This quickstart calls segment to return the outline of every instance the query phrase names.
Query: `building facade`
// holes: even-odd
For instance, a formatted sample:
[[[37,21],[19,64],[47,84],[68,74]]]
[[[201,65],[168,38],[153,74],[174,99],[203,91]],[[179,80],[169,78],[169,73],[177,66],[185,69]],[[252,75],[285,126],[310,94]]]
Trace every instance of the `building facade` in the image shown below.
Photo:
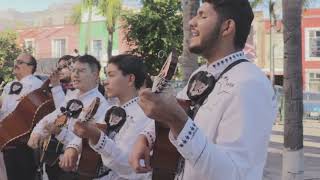
[[[304,90],[314,92],[320,92],[320,9],[309,9],[304,11],[302,17],[302,31],[301,29],[302,37],[302,50],[303,80]]]
[[[78,26],[74,25],[57,25],[55,26],[33,27],[32,28],[20,29],[17,30],[18,36],[18,44],[21,48],[25,47],[24,48],[32,50],[33,55],[38,59],[58,58],[64,55],[69,54],[73,54],[74,50],[79,48],[79,30]]]

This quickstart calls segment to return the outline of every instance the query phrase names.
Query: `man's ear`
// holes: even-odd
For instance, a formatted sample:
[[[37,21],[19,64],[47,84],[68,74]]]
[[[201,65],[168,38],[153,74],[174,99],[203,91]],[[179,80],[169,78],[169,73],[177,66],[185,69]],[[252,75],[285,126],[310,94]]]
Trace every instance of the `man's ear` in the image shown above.
[[[135,75],[133,74],[129,74],[128,76],[128,80],[129,86],[133,86],[134,88],[135,84]]]
[[[233,34],[235,34],[236,30],[236,25],[234,20],[233,19],[229,19],[225,21],[224,21],[221,26],[221,35],[224,37],[229,36]]]

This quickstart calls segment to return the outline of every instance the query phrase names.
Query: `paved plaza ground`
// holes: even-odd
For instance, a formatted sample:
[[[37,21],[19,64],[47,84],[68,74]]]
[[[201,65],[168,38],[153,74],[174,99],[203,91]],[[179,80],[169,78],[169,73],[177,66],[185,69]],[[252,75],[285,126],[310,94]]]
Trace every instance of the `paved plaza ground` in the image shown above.
[[[306,180],[320,180],[320,121],[310,120],[304,120],[304,158],[305,171],[304,175]],[[264,180],[281,180],[282,159],[283,137],[283,125],[279,123],[276,123],[273,128],[273,129],[268,150],[268,157],[264,172]]]

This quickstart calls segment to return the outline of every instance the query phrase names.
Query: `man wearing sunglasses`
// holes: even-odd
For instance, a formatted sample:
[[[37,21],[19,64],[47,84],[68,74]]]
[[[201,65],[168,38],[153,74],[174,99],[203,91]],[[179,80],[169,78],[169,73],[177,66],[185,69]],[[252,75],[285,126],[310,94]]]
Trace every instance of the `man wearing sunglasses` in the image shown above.
[[[14,62],[13,73],[16,79],[6,85],[3,92],[2,97],[2,104],[0,112],[0,123],[9,113],[13,112],[21,99],[24,96],[36,89],[40,88],[43,82],[32,74],[36,71],[37,63],[34,57],[31,54],[21,53]],[[14,146],[6,147],[3,152],[7,175],[9,180],[34,179],[36,172],[36,165],[33,154],[33,150],[25,144]],[[0,169],[0,174],[4,174],[4,168]]]
[[[52,87],[51,91],[52,91],[54,101],[56,108],[59,108],[69,90],[74,90],[74,89],[71,82],[71,65],[74,58],[74,56],[68,55],[63,55],[58,61],[57,67],[57,71],[55,71],[51,74],[50,79],[50,80]]]

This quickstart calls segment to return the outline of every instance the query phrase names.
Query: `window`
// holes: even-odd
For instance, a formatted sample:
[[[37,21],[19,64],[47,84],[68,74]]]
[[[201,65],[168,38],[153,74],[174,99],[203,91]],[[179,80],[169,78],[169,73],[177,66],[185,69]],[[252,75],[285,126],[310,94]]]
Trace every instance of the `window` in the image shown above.
[[[59,58],[64,55],[66,54],[66,40],[64,39],[54,39],[52,45],[53,43],[53,49],[52,54],[54,58]]]
[[[24,50],[27,52],[33,54],[31,55],[35,55],[35,44],[34,39],[25,39],[24,42]]]
[[[311,29],[307,31],[306,40],[307,38],[306,47],[307,58],[314,59],[315,57],[318,61],[318,57],[320,60],[320,29]]]
[[[33,49],[34,45],[32,40],[26,40],[25,43],[25,48],[28,49]]]
[[[92,43],[92,47],[91,52],[93,56],[94,56],[99,60],[100,60],[102,56],[102,52],[103,46],[102,40],[93,40]]]
[[[320,72],[316,73],[317,72],[309,72],[308,75],[308,90],[314,92],[320,92]]]

